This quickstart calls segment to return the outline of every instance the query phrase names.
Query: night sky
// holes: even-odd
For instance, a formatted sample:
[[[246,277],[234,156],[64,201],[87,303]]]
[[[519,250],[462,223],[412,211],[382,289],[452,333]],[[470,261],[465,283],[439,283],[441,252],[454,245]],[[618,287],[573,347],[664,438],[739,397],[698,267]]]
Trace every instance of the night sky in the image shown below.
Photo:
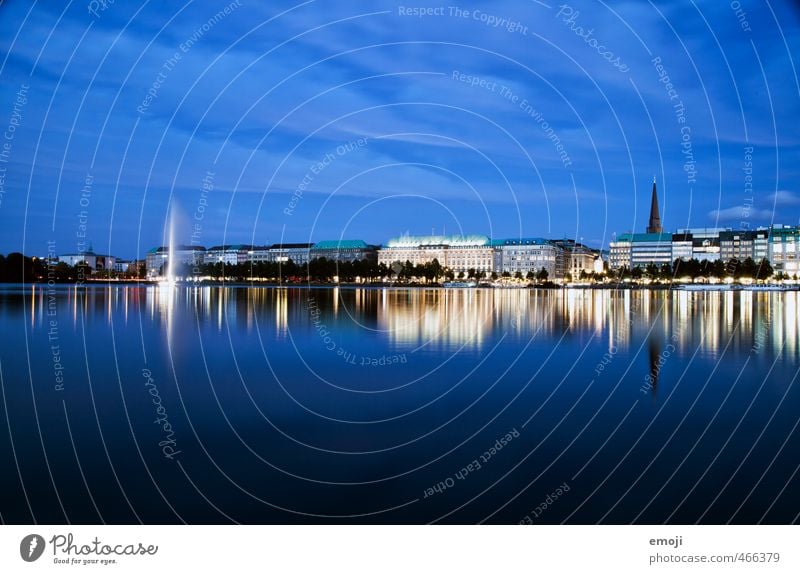
[[[377,245],[399,234],[484,234],[497,238],[531,236],[579,239],[594,247],[606,246],[616,232],[645,231],[653,177],[657,178],[664,228],[800,224],[800,104],[798,8],[791,2],[572,2],[568,4],[520,0],[460,4],[316,1],[300,2],[117,2],[112,4],[5,1],[0,4],[0,251],[41,255],[52,241],[58,253],[79,251],[91,243],[95,251],[131,259],[164,242],[166,223],[173,219],[178,242],[264,244],[354,237]]]

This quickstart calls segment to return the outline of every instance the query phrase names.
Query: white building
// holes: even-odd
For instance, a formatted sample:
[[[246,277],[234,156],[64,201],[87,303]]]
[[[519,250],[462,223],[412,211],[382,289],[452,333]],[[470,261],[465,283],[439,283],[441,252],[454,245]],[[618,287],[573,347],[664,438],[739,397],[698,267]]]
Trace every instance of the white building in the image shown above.
[[[800,227],[795,227],[780,225],[775,225],[770,229],[769,246],[769,259],[776,274],[782,273],[793,278],[796,277],[800,278]]]
[[[378,252],[378,262],[390,266],[394,263],[398,262],[403,264],[409,261],[415,266],[433,262],[437,260],[441,266],[457,273],[468,272],[471,268],[484,275],[493,271],[494,257],[494,249],[488,237],[481,235],[471,235],[469,236],[405,236],[389,240]]]
[[[224,245],[214,246],[206,250],[204,254],[204,262],[214,264],[220,263],[228,265],[235,265],[248,261],[248,255],[253,249],[251,245],[234,244],[232,245]]]
[[[150,249],[146,256],[146,271],[148,277],[156,277],[163,276],[167,271],[170,260],[170,248],[162,246]],[[173,255],[174,263],[179,267],[196,267],[204,263],[205,248],[201,246],[190,246],[183,245],[176,246]]]
[[[561,278],[563,267],[564,250],[545,239],[539,238],[521,238],[511,239],[493,240],[491,243],[494,249],[494,271],[498,273],[506,272],[514,275],[519,272],[526,278],[529,272],[536,274],[543,268],[547,271],[549,279]]]
[[[114,267],[116,258],[109,255],[99,255],[90,250],[80,253],[65,254],[58,256],[58,261],[71,266],[75,266],[82,263],[90,267],[93,271],[109,271],[114,270]]]

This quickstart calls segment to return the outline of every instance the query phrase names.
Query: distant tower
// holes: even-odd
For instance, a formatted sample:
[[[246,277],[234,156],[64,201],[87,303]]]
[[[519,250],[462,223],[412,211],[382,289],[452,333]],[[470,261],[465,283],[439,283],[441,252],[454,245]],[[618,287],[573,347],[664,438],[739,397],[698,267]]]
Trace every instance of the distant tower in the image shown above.
[[[652,192],[650,215],[647,229],[647,233],[662,233],[662,227],[659,213],[659,209],[656,186],[656,178],[654,177]]]

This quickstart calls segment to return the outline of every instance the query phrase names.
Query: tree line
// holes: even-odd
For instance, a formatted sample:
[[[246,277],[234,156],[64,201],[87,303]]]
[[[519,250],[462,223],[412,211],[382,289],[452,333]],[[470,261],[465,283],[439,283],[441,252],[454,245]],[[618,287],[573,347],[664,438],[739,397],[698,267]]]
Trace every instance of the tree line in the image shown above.
[[[80,282],[92,277],[97,278],[108,278],[112,277],[128,279],[144,278],[144,269],[134,268],[126,273],[115,273],[111,271],[100,271],[94,270],[84,262],[73,266],[63,262],[58,262],[41,258],[25,256],[21,253],[14,252],[4,256],[0,254],[0,282],[24,283],[53,281],[57,283]]]
[[[319,258],[300,265],[290,260],[283,262],[246,262],[238,264],[210,263],[195,265],[182,265],[175,271],[179,277],[209,277],[216,280],[246,281],[251,280],[332,282],[335,278],[340,282],[374,282],[386,279],[393,281],[435,283],[443,281],[464,280],[480,281],[486,279],[513,278],[539,284],[550,284],[548,271],[544,268],[526,273],[494,272],[489,274],[473,269],[458,273],[441,265],[437,259],[416,266],[410,261],[388,265],[367,259],[339,262],[333,259]],[[616,270],[607,269],[601,273],[581,272],[579,277],[566,276],[565,280],[598,281],[640,281],[646,279],[655,282],[669,282],[687,277],[692,280],[713,278],[720,281],[729,278],[734,280],[798,279],[775,272],[768,260],[754,261],[751,257],[743,260],[717,261],[682,260],[677,258],[672,264],[650,265],[631,268],[626,267]],[[126,273],[93,270],[83,262],[73,266],[40,258],[24,256],[20,253],[12,253],[6,256],[0,255],[0,282],[79,282],[90,278],[111,278],[134,279],[146,277],[144,268],[133,267]]]
[[[746,279],[757,280],[766,280],[776,274],[768,259],[761,259],[758,263],[749,257],[743,260],[732,259],[726,262],[719,260],[712,261],[692,259],[688,260],[677,259],[671,264],[665,263],[659,266],[652,263],[642,267],[629,268],[625,267],[615,270],[609,270],[604,273],[608,278],[623,281],[648,279],[652,281],[671,281],[688,277],[694,280],[701,278],[723,280],[729,278],[736,280]],[[778,279],[789,278],[780,273],[775,277]],[[580,278],[594,278],[590,274]]]
[[[486,274],[475,269],[459,272],[443,267],[437,259],[416,266],[410,261],[393,263],[389,265],[366,259],[340,262],[322,257],[314,259],[305,264],[294,263],[291,259],[285,262],[246,262],[237,264],[209,263],[192,266],[187,264],[179,266],[176,270],[176,275],[180,277],[209,277],[216,280],[225,279],[239,281],[262,279],[277,281],[304,281],[329,282],[337,278],[339,282],[353,282],[357,280],[368,282],[381,281],[385,279],[393,281],[435,283],[460,279],[478,281],[487,278]],[[514,276],[518,279],[546,281],[550,274],[543,268],[536,272],[528,272],[525,277],[518,271]],[[498,274],[493,272],[488,275],[493,279],[498,279]],[[503,272],[502,277],[511,277],[510,272]],[[164,275],[166,270],[162,267],[159,274]]]

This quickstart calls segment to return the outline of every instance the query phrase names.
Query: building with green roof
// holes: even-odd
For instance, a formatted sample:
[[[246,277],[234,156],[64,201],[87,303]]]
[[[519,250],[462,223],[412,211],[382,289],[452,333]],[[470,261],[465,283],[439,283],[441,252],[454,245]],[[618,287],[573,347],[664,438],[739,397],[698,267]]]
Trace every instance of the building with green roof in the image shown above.
[[[315,259],[324,258],[341,262],[351,262],[361,260],[375,260],[377,255],[377,247],[366,243],[362,240],[353,240],[340,239],[336,240],[325,240],[315,243],[310,250],[310,259]]]

